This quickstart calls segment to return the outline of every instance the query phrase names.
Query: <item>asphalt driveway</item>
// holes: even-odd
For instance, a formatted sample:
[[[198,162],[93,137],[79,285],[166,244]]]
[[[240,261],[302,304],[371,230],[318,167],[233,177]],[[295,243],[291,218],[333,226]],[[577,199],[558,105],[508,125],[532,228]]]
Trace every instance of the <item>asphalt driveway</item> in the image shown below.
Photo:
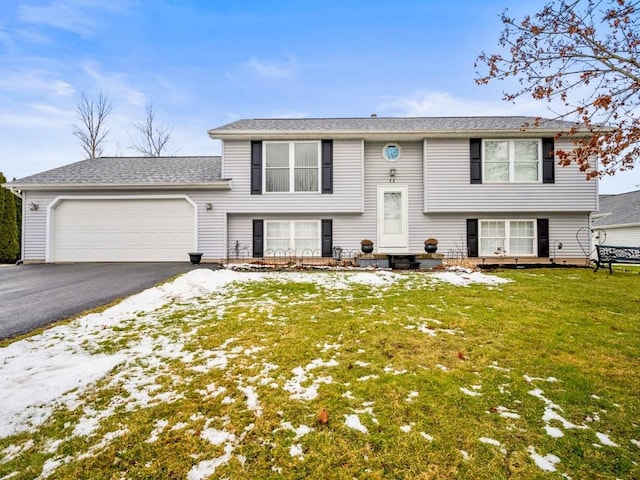
[[[82,264],[48,264],[9,266],[0,266],[0,339],[12,337],[78,314],[105,304],[117,299],[132,295],[175,276],[197,268],[218,268],[211,264],[193,265],[185,261],[184,263],[110,263]]]

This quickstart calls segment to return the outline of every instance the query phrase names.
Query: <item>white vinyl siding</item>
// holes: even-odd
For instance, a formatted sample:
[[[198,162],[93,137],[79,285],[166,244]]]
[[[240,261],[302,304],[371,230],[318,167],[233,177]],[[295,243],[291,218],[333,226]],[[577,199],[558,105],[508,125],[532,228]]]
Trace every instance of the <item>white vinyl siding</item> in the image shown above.
[[[320,142],[264,142],[264,193],[280,193],[285,192],[293,193],[312,192],[316,193],[320,191]]]
[[[494,182],[501,183],[539,182],[541,177],[542,153],[542,144],[540,139],[521,139],[509,140],[487,139],[483,141],[483,182],[488,183]]]
[[[425,181],[423,186],[424,198],[423,213],[454,213],[475,212],[510,213],[518,215],[522,212],[532,212],[525,217],[533,217],[533,212],[588,212],[597,210],[597,181],[587,181],[577,165],[573,164],[566,167],[555,165],[555,183],[492,183],[470,184],[470,147],[468,138],[462,139],[428,139],[424,141],[424,171]],[[557,139],[555,143],[555,149],[570,150],[573,144],[567,139]]]
[[[503,255],[516,256],[534,256],[536,253],[536,222],[533,220],[480,220],[479,239],[479,256],[486,256]]]
[[[322,213],[324,218],[328,218],[330,213],[362,213],[364,200],[362,175],[363,167],[363,142],[359,140],[333,140],[333,194],[309,193],[292,194],[288,192],[275,193],[266,193],[262,195],[250,195],[251,184],[249,163],[250,141],[226,140],[223,145],[224,176],[232,180],[232,191],[214,194],[219,208],[230,214],[240,214],[245,213],[256,214],[255,218],[260,218],[270,214],[300,214],[306,217],[310,213]],[[263,144],[263,155],[265,149]]]
[[[265,221],[265,237],[264,252],[265,256],[279,256],[293,254],[297,256],[303,256],[318,255],[321,247],[320,240],[320,221],[304,221]]]

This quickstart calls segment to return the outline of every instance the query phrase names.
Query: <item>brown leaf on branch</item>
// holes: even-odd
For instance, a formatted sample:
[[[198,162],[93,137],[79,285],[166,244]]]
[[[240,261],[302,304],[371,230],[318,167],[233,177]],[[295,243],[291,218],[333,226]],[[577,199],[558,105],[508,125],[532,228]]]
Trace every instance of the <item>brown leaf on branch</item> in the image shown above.
[[[630,169],[638,165],[640,154],[640,9],[638,0],[550,0],[544,7],[520,20],[507,16],[506,11],[500,16],[504,27],[498,38],[499,53],[481,53],[476,60],[476,84],[483,85],[495,80],[516,80],[513,90],[503,93],[503,99],[511,102],[529,96],[540,102],[545,102],[550,112],[549,117],[569,122],[569,127],[559,136],[571,140],[575,149],[555,152],[559,164],[564,166],[576,164],[588,179]]]

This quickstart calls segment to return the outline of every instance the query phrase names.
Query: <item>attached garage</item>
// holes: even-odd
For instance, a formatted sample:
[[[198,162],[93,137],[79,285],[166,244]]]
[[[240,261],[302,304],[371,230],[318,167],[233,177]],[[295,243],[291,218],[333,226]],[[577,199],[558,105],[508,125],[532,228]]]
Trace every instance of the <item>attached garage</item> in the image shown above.
[[[196,250],[196,206],[186,195],[179,198],[141,197],[78,198],[68,197],[60,198],[50,206],[50,238],[48,256],[48,262],[103,262],[154,261],[186,261],[188,257],[187,253]]]

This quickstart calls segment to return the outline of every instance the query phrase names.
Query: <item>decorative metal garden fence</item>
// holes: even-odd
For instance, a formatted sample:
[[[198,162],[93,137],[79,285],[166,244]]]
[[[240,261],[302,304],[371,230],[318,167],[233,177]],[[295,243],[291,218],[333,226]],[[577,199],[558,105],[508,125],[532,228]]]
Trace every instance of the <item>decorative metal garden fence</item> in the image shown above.
[[[361,252],[359,249],[344,249],[338,246],[333,247],[331,256],[323,256],[321,249],[305,249],[298,252],[294,249],[265,249],[262,256],[257,257],[253,255],[253,251],[250,245],[244,244],[239,241],[234,241],[227,250],[226,259],[226,265],[249,264],[294,267],[325,266],[346,266],[357,265],[357,259]]]

